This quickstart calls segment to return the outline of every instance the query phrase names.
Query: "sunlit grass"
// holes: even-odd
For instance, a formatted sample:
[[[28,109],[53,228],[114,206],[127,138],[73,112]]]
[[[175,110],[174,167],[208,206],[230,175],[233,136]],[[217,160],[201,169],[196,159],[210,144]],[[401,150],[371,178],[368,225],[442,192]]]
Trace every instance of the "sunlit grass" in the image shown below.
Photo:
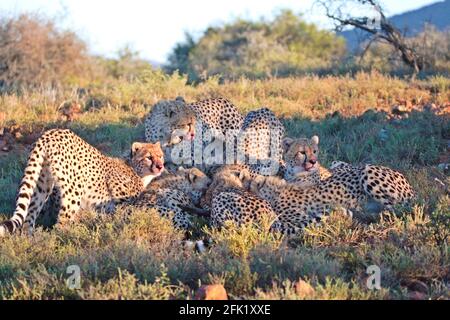
[[[418,289],[424,299],[449,299],[448,284],[450,266],[448,242],[450,204],[447,192],[440,182],[450,184],[448,176],[436,167],[447,150],[450,128],[449,119],[423,109],[428,103],[442,105],[450,100],[448,78],[439,77],[413,82],[381,75],[360,73],[353,77],[311,77],[260,80],[252,81],[244,79],[221,85],[215,78],[195,86],[186,85],[186,79],[179,76],[150,76],[133,83],[121,82],[91,85],[88,97],[78,98],[75,90],[38,90],[0,97],[0,127],[19,124],[25,135],[52,127],[69,127],[108,155],[121,156],[133,142],[144,139],[143,118],[153,104],[160,99],[172,99],[180,95],[188,101],[220,96],[230,99],[243,112],[263,106],[271,107],[283,120],[288,135],[296,137],[319,135],[321,148],[320,161],[327,165],[336,160],[387,165],[404,172],[419,195],[410,207],[397,207],[394,213],[372,214],[364,212],[355,214],[354,220],[335,212],[319,226],[311,226],[303,235],[288,241],[258,226],[228,227],[220,230],[197,227],[196,238],[210,236],[214,241],[204,254],[184,249],[181,243],[184,235],[172,228],[170,221],[160,218],[156,212],[138,210],[129,218],[121,210],[113,216],[83,212],[80,222],[67,228],[38,229],[33,238],[17,234],[0,241],[0,299],[187,299],[201,283],[223,283],[231,298],[268,299],[407,299]],[[0,155],[0,221],[12,213],[16,190],[21,178],[27,155],[28,143],[19,143],[9,152]],[[66,100],[77,99],[84,107],[90,97],[105,103],[101,108],[87,108],[74,122],[64,123],[58,113],[58,106]],[[381,268],[382,289],[374,291],[366,288],[367,268],[372,264]],[[66,285],[67,267],[74,264],[80,266],[82,273],[81,289],[71,290]],[[393,120],[388,118],[392,106],[406,101],[418,107],[409,116]],[[296,291],[295,283],[301,278],[315,290],[306,296]]]

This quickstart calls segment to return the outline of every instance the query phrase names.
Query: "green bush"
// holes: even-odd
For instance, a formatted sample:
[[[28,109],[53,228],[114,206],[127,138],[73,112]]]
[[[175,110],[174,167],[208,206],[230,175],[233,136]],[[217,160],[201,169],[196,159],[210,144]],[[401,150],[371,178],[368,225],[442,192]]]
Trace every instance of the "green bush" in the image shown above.
[[[315,25],[304,22],[301,17],[296,15],[292,11],[286,10],[281,12],[272,20],[262,20],[255,22],[238,19],[234,22],[217,27],[209,27],[197,42],[188,34],[185,43],[178,44],[169,58],[168,71],[178,70],[190,76],[191,80],[205,79],[211,76],[217,75],[223,78],[230,79],[245,76],[253,78],[272,76],[281,76],[319,69],[330,68],[342,57],[345,51],[345,42],[328,31],[319,30]]]

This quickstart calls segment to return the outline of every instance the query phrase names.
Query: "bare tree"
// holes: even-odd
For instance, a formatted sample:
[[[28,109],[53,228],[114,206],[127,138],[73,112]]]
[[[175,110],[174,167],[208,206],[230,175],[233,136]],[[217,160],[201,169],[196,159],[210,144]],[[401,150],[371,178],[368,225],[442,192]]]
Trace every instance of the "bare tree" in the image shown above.
[[[327,16],[336,22],[336,30],[340,31],[347,26],[352,26],[368,33],[370,37],[367,45],[363,52],[363,55],[374,42],[380,41],[392,45],[399,53],[403,62],[413,69],[415,75],[424,68],[423,60],[414,48],[410,46],[403,35],[386,17],[382,8],[378,2],[374,0],[331,0],[321,1],[318,2],[325,10]],[[352,7],[358,7],[359,11],[366,12],[365,16],[359,17],[352,16]],[[367,16],[369,12],[375,14],[371,16]]]

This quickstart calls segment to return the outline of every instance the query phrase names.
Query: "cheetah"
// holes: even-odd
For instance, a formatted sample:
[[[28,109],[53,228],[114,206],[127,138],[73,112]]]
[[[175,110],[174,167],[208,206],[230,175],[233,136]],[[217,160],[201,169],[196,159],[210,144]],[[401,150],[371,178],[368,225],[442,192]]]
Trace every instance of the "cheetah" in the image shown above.
[[[191,207],[186,209],[193,213],[208,217],[210,221],[210,225],[214,227],[222,227],[226,221],[232,221],[238,225],[255,222],[256,223],[260,222],[263,217],[270,219],[275,219],[275,215],[267,201],[256,196],[245,190],[239,177],[242,171],[247,169],[237,165],[225,165],[216,170],[213,177],[212,182],[200,202],[201,210]]]
[[[320,165],[318,158],[320,149],[319,146],[319,137],[315,135],[310,138],[301,138],[295,139],[288,137],[284,138],[282,143],[283,147],[283,155],[284,165],[283,176],[286,181],[290,183],[293,183],[299,187],[306,188],[319,184],[321,180],[323,180],[331,176],[332,173],[328,170]]]
[[[164,171],[164,159],[160,144],[142,143],[136,142],[132,144],[130,165],[118,159],[106,156],[68,129],[53,129],[47,131],[36,141],[29,156],[22,182],[19,188],[16,203],[16,208],[12,217],[0,225],[0,236],[11,233],[26,226],[31,234],[34,229],[36,220],[53,189],[57,187],[60,197],[59,202],[58,224],[72,221],[80,209],[98,209],[113,213],[115,205],[126,201],[140,194],[152,180]]]
[[[329,170],[323,167],[318,161],[319,147],[319,136],[314,136],[310,139],[306,139],[302,138],[298,139],[286,138],[283,140],[285,167],[285,172],[284,177],[287,182],[295,184],[297,187],[306,188],[319,185],[323,181],[334,175],[337,178],[344,177],[348,175],[356,175],[360,177],[361,181],[358,185],[358,192],[364,193],[369,197],[388,209],[392,208],[393,205],[404,202],[414,197],[414,193],[412,188],[404,176],[398,172],[386,167],[368,164],[355,166],[341,161],[333,161]]]
[[[178,97],[174,100],[164,100],[160,101],[153,106],[150,113],[146,117],[144,122],[145,130],[145,141],[152,143],[160,141],[162,148],[179,143],[184,139],[189,141],[193,139],[195,135],[196,116],[194,112],[191,108],[187,107],[183,97]]]
[[[207,189],[211,182],[211,179],[204,173],[200,170],[196,168],[187,168],[179,167],[175,174],[170,174],[163,175],[157,178],[150,183],[149,187],[151,190],[164,189],[176,189],[181,191],[188,195],[194,204],[198,205],[201,198]]]
[[[160,102],[154,106],[145,121],[145,135],[146,141],[152,142],[161,141],[166,157],[167,162],[188,167],[193,166],[203,170],[211,166],[207,159],[203,159],[203,154],[208,143],[209,144],[208,140],[213,141],[223,144],[228,131],[237,131],[242,127],[243,117],[232,103],[223,98],[215,98],[187,104],[182,98],[178,97],[176,100]],[[223,163],[223,157],[216,162]]]
[[[239,130],[243,124],[243,116],[231,102],[224,98],[212,98],[188,104],[188,105],[195,113],[198,120],[202,122],[203,126],[207,129],[211,129],[216,130],[225,136],[228,129],[229,130]]]
[[[356,175],[360,177],[360,182],[359,187],[363,190],[366,195],[390,211],[394,205],[403,203],[416,198],[416,193],[404,175],[397,171],[384,166],[368,164],[353,165],[340,161],[334,161],[330,167],[331,172],[333,176],[342,177],[350,175]]]
[[[201,207],[210,210],[212,225],[221,226],[225,220],[231,220],[239,225],[249,221],[255,221],[260,217],[272,217],[274,222],[270,230],[290,233],[297,232],[312,221],[311,217],[304,215],[294,220],[291,215],[283,215],[277,216],[269,201],[252,193],[247,182],[261,176],[253,165],[246,164],[237,164],[219,167],[214,173],[213,181],[201,201]],[[319,139],[316,135],[309,139],[299,139],[283,138],[282,147],[286,149],[286,176],[290,178],[289,182],[301,189],[313,186],[330,175],[328,171],[320,166],[317,160]],[[297,169],[297,162],[301,163],[302,169]],[[303,168],[304,163],[311,164],[306,166],[308,170]],[[259,151],[258,146],[252,150]],[[308,162],[311,157],[314,163]]]
[[[211,205],[214,195],[215,195],[226,189],[233,189],[238,190],[243,189],[242,182],[235,177],[239,177],[240,173],[244,170],[249,172],[249,174],[253,174],[252,177],[255,177],[256,175],[247,165],[233,164],[231,165],[227,165],[216,167],[211,170],[211,174],[213,178],[211,183],[204,194],[200,200],[200,206],[203,208],[208,210],[211,209]]]
[[[127,213],[130,214],[132,208],[149,209],[155,209],[160,216],[164,218],[171,219],[174,228],[187,231],[192,225],[192,219],[190,214],[182,209],[186,207],[195,207],[190,197],[185,193],[176,189],[162,188],[164,189],[158,189],[151,192],[146,191],[141,194],[135,199],[126,203],[125,205],[128,210]]]
[[[240,132],[238,148],[245,156],[245,163],[249,165],[251,169],[258,174],[267,175],[277,175],[280,169],[283,165],[282,158],[283,151],[282,146],[282,142],[285,132],[285,128],[281,122],[272,111],[264,107],[248,113],[245,118]]]
[[[396,204],[404,203],[414,198],[414,191],[404,176],[400,173],[386,167],[370,165],[356,166],[350,166],[342,170],[335,170],[331,176],[308,188],[303,188],[278,177],[269,177],[259,176],[255,178],[241,177],[244,187],[256,195],[268,201],[278,216],[278,221],[274,224],[273,228],[285,234],[295,234],[299,232],[306,226],[312,222],[321,220],[322,216],[335,207],[342,207],[346,209],[359,209],[363,201],[371,198],[389,209]]]
[[[212,180],[202,172],[196,168],[191,168],[185,169],[181,166],[176,173],[172,173],[164,174],[152,181],[146,190],[135,199],[127,204],[131,204],[132,207],[147,208],[153,208],[157,210],[160,215],[166,218],[172,215],[172,221],[175,228],[184,230],[188,230],[192,225],[191,215],[182,208],[191,207],[196,208],[199,204],[201,198]]]

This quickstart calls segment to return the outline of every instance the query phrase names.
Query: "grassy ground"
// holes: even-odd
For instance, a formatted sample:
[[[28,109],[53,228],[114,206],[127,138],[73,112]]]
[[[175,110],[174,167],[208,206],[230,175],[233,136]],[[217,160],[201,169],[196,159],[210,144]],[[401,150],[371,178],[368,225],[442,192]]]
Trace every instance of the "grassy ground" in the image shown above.
[[[120,211],[114,216],[98,216],[86,211],[81,222],[69,229],[38,230],[33,237],[17,235],[0,240],[0,299],[78,299],[82,298],[151,299],[190,298],[200,284],[223,283],[231,298],[266,299],[449,299],[450,267],[448,241],[450,222],[449,174],[438,164],[449,163],[450,122],[449,118],[450,80],[442,77],[410,82],[375,74],[359,74],[354,77],[315,77],[258,81],[241,80],[233,83],[218,84],[214,79],[195,87],[185,85],[185,79],[152,74],[134,83],[121,82],[90,86],[86,97],[78,99],[74,91],[58,90],[39,90],[0,97],[0,127],[19,126],[21,134],[8,152],[0,152],[0,211],[5,219],[13,210],[15,193],[22,174],[29,145],[46,127],[69,127],[107,154],[118,156],[128,149],[132,141],[143,139],[142,118],[157,100],[182,95],[188,101],[214,96],[223,96],[233,101],[243,112],[262,106],[268,106],[284,119],[288,135],[297,137],[318,134],[321,139],[321,160],[325,165],[334,160],[377,163],[390,166],[404,172],[418,192],[418,200],[410,207],[379,215],[363,213],[351,220],[337,213],[332,215],[321,225],[307,230],[304,235],[287,243],[283,238],[248,227],[220,231],[203,229],[217,241],[206,253],[198,254],[180,249],[179,241],[183,236],[153,212],[137,212],[128,220]],[[66,99],[77,99],[86,109],[75,121],[68,123],[60,121],[58,106]],[[68,265],[78,265],[81,270],[81,289],[71,291],[66,284]],[[367,269],[372,264],[381,269],[381,290],[371,290],[366,287]],[[315,289],[306,294],[296,286],[299,279],[306,281]],[[407,106],[408,112],[400,116],[392,115],[393,105]],[[93,98],[102,106],[89,109]]]

